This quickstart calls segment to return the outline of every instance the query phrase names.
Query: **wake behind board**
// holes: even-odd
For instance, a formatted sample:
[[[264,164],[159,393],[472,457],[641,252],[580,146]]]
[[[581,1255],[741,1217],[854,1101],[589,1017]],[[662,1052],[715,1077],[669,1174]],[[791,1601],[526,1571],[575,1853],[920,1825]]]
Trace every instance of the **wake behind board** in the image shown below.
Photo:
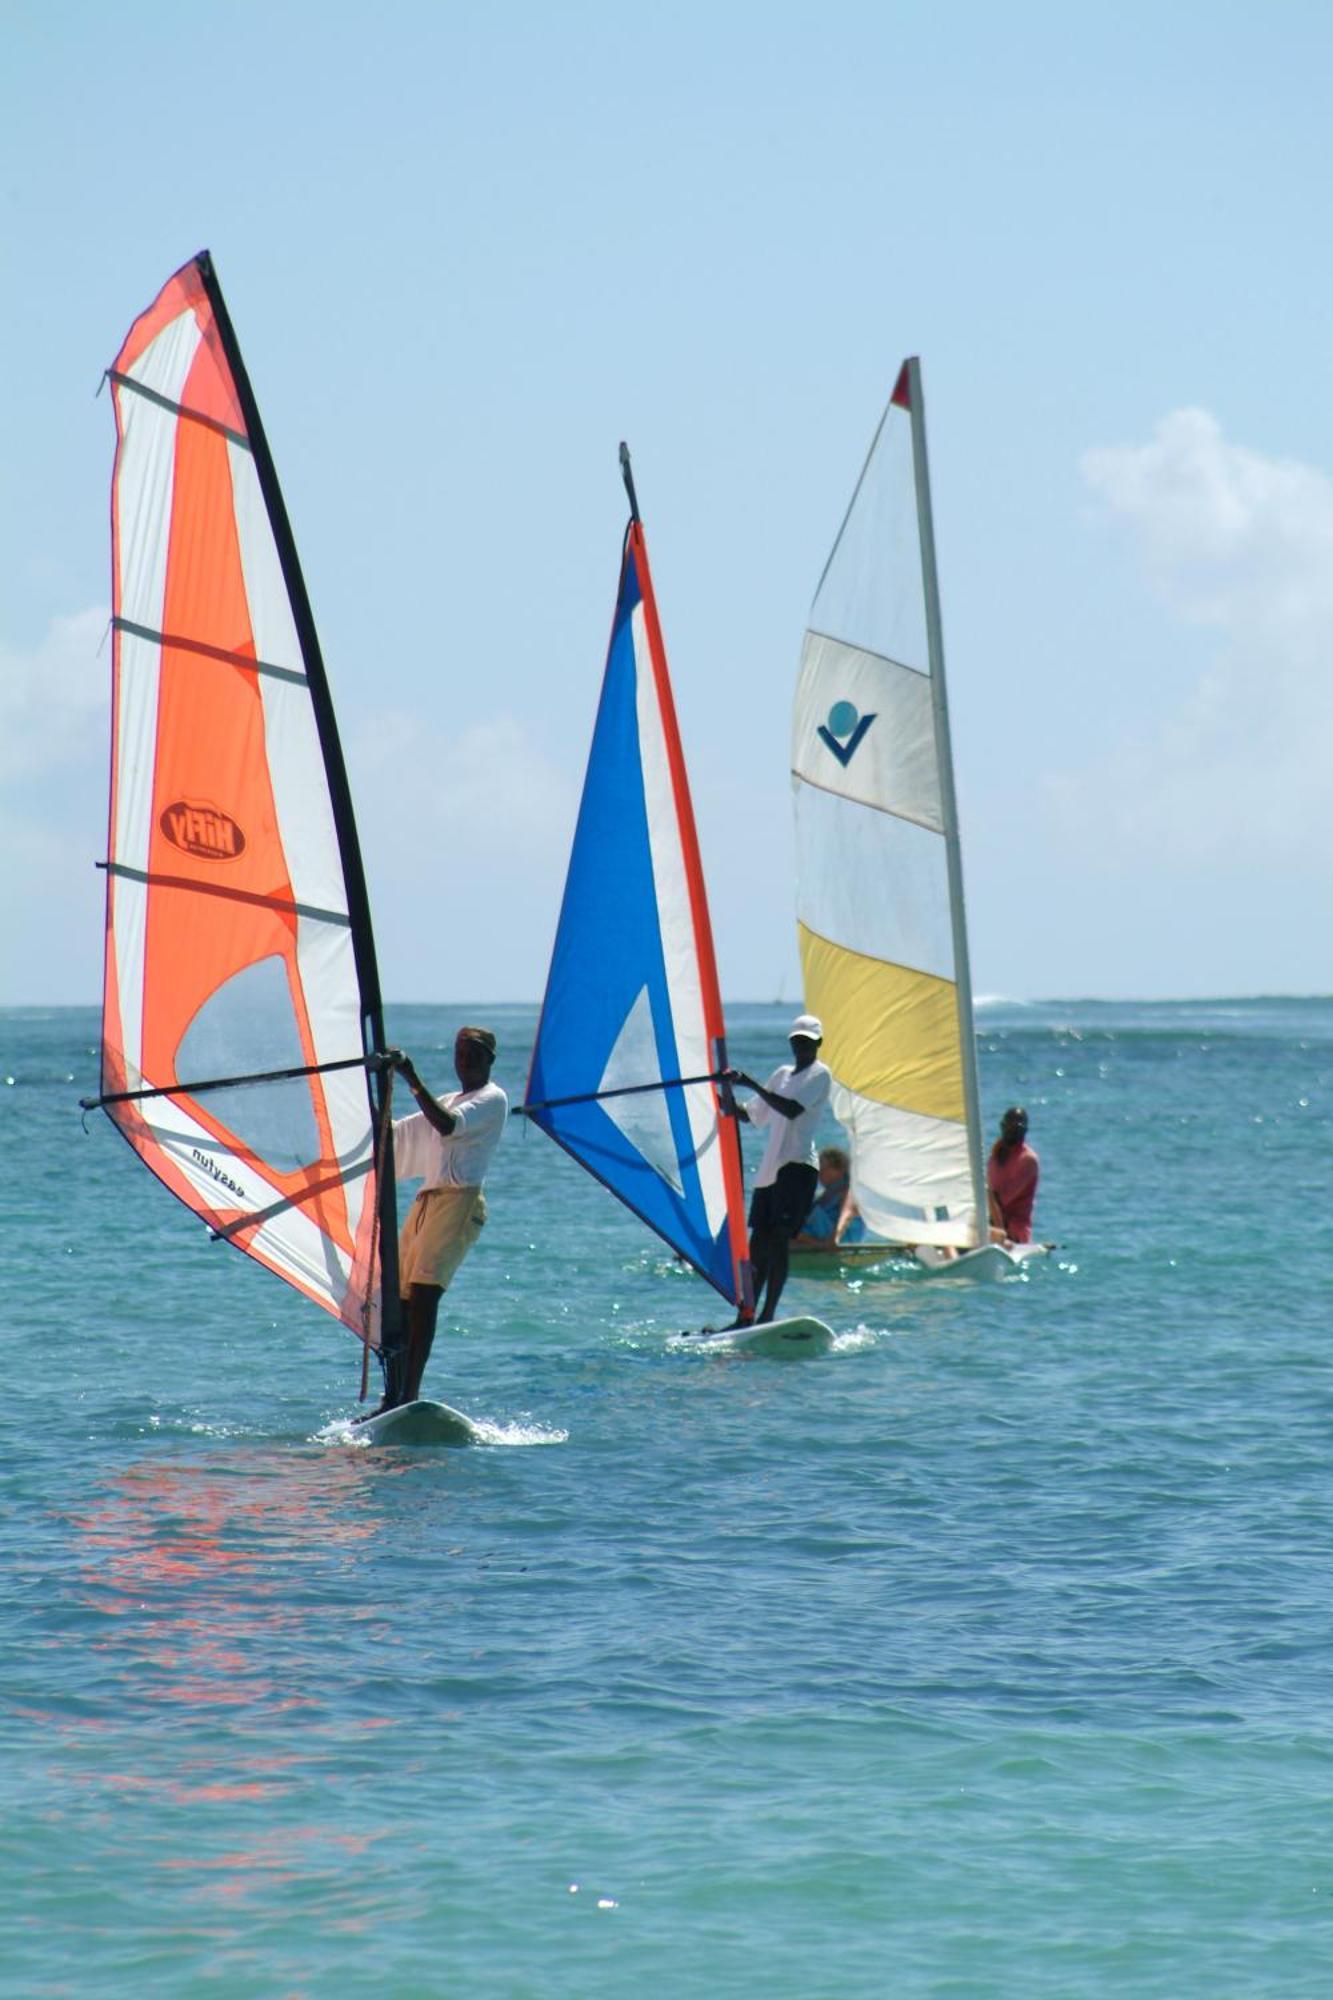
[[[806,1358],[827,1353],[833,1344],[833,1330],[817,1318],[803,1316],[719,1330],[707,1329],[681,1336],[696,1350],[765,1356],[784,1359]]]
[[[417,1400],[370,1417],[356,1425],[356,1434],[371,1444],[401,1446],[460,1446],[485,1442],[485,1435],[466,1415],[447,1405],[427,1400]]]

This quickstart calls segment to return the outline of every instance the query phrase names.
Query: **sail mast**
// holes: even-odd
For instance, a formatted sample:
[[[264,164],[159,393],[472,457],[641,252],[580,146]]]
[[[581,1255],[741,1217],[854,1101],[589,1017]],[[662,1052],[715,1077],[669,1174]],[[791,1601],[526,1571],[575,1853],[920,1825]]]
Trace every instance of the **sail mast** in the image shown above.
[[[978,1244],[988,1241],[988,1209],[982,1153],[980,1107],[959,829],[950,734],[920,361],[914,356],[906,359],[893,399],[900,402],[904,376],[909,407],[925,601],[926,629],[932,699],[939,752],[939,786],[947,864],[959,1031],[968,1133],[968,1154],[976,1208]]]

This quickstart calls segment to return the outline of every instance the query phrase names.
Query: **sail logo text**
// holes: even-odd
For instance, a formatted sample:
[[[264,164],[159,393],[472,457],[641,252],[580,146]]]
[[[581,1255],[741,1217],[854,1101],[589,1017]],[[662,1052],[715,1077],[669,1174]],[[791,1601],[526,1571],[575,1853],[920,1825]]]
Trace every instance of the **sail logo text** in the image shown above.
[[[196,1162],[211,1178],[243,1201],[248,1201],[246,1191],[223,1171],[207,1154],[197,1147],[192,1147],[192,1155]]]
[[[239,857],[245,850],[246,842],[242,830],[229,815],[212,806],[182,800],[167,806],[160,815],[159,825],[164,836],[181,851],[201,859],[227,861]]]

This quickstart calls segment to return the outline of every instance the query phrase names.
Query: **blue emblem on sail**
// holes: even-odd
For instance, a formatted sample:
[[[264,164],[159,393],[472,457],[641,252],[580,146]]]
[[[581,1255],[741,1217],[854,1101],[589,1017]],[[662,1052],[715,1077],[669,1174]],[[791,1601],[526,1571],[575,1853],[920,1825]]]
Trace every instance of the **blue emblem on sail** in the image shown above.
[[[847,767],[865,735],[876,718],[876,714],[859,715],[856,708],[851,702],[843,700],[835,703],[830,710],[827,722],[819,727],[817,734],[843,767]]]

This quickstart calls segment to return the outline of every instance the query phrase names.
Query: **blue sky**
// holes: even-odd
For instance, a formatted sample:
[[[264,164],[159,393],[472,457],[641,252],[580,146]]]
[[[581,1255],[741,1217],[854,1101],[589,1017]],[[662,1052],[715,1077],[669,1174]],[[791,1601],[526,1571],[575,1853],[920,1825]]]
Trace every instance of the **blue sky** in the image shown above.
[[[9,393],[0,499],[1,1002],[92,1001],[99,990],[107,687],[109,404],[93,394],[130,321],[190,253],[212,249],[273,445],[313,601],[353,778],[387,995],[397,1000],[536,999],[544,979],[615,591],[623,508],[615,447],[630,439],[696,798],[725,992],[733,998],[799,997],[790,884],[789,711],[804,613],[900,358],[923,356],[975,987],[1015,997],[1329,991],[1333,732],[1333,286],[1321,232],[1329,196],[1333,18],[1314,5],[1040,6],[435,7],[63,5],[9,5],[0,83],[0,346]]]

